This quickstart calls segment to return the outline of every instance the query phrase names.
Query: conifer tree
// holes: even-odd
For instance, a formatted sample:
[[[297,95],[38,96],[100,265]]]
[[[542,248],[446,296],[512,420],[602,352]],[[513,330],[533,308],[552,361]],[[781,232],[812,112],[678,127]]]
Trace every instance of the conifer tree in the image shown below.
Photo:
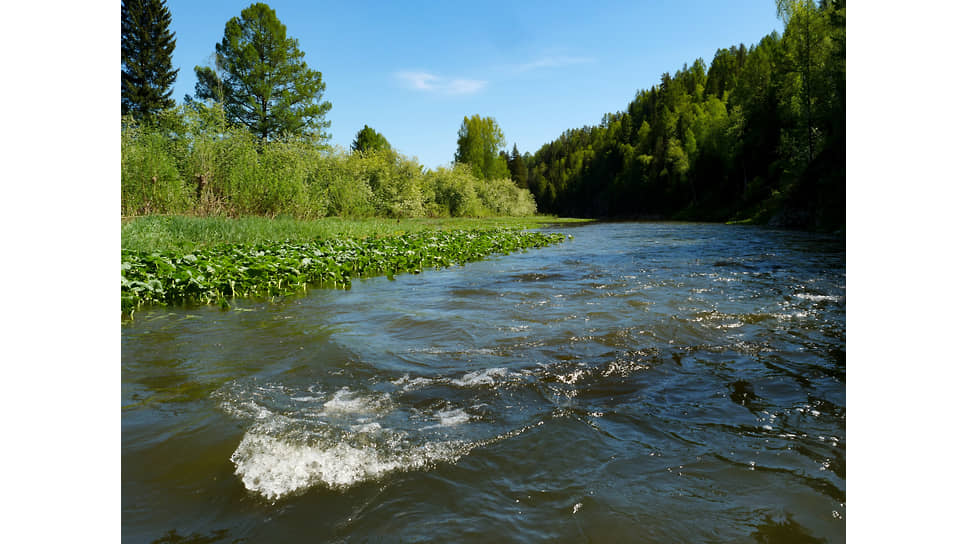
[[[171,88],[175,80],[178,70],[172,68],[172,56],[175,46],[175,35],[170,29],[171,15],[165,0],[122,0],[121,13],[121,64],[121,98],[122,114],[130,114],[139,121],[153,116],[162,110],[175,106]]]
[[[331,124],[323,118],[331,108],[331,103],[320,101],[326,86],[320,72],[310,69],[303,59],[305,53],[299,49],[297,39],[287,36],[286,27],[278,19],[274,10],[264,3],[254,3],[226,23],[223,40],[216,45],[215,68],[196,66],[196,97],[222,102],[229,121],[244,126],[264,141],[289,133],[306,137],[325,139],[330,136],[320,131]]]
[[[364,125],[363,129],[358,132],[352,144],[352,150],[363,153],[370,151],[377,151],[390,150],[391,146],[383,135],[367,125]]]
[[[515,142],[513,146],[508,162],[508,168],[510,172],[511,179],[521,188],[527,188],[528,170],[524,160],[520,154]]]

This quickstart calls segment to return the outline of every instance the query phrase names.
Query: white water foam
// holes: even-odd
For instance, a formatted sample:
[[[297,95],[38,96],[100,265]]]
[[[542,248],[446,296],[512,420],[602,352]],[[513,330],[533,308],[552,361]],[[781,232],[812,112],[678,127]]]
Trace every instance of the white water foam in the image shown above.
[[[558,381],[566,384],[573,385],[589,373],[583,369],[578,369],[568,373],[560,374],[555,376]]]
[[[503,378],[509,375],[508,368],[490,368],[484,370],[476,371],[468,373],[459,379],[452,380],[453,384],[463,387],[471,387],[483,385],[492,385],[497,382],[496,378]]]
[[[616,360],[608,363],[607,368],[602,372],[602,376],[605,377],[615,375],[623,377],[627,377],[636,372],[641,370],[650,368],[648,365],[637,362],[633,360]]]
[[[354,392],[344,387],[334,394],[332,398],[323,404],[323,414],[328,415],[376,415],[387,411],[391,406],[389,395],[370,395]]]
[[[400,378],[391,381],[392,384],[399,386],[405,391],[410,391],[416,389],[422,388],[435,382],[435,380],[422,377],[410,378],[409,372]]]
[[[448,410],[441,410],[434,414],[434,417],[440,420],[440,425],[445,427],[458,425],[470,421],[471,416],[463,410],[459,408]]]
[[[798,293],[793,296],[803,299],[813,301],[838,301],[843,298],[839,296],[825,295],[818,295],[803,293]]]
[[[236,468],[235,473],[247,489],[271,501],[317,486],[341,489],[383,477],[389,473],[420,469],[438,462],[454,462],[475,447],[477,443],[451,436],[444,439],[437,433],[424,435],[413,417],[400,419],[402,412],[388,393],[357,391],[344,387],[331,393],[290,389],[284,386],[236,382],[217,392],[221,407],[230,415],[248,422],[250,426],[230,459]],[[439,423],[436,427],[456,427],[471,420],[472,416],[459,407],[437,411],[433,416]]]
[[[379,478],[391,472],[418,469],[438,461],[456,461],[474,446],[459,441],[431,442],[415,446],[398,441],[386,450],[368,445],[355,445],[345,441],[315,444],[286,439],[258,427],[249,430],[230,459],[236,466],[235,472],[247,489],[273,501],[293,493],[318,485],[339,489],[349,487],[365,481]]]
[[[358,433],[371,434],[375,434],[381,432],[384,428],[377,422],[365,422],[360,424],[351,426],[351,430]]]
[[[297,397],[292,397],[292,401],[303,402],[313,402],[321,400],[325,398],[325,396],[301,396]]]

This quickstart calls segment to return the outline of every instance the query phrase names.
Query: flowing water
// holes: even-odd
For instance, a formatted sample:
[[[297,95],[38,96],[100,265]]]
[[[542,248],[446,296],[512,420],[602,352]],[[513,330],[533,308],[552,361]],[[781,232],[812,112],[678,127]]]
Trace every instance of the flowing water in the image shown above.
[[[159,308],[141,312],[121,327],[122,535],[124,542],[245,542],[474,541],[497,542],[839,542],[845,541],[845,302],[845,248],[843,238],[738,226],[659,223],[605,223],[555,229],[575,237],[557,246],[422,274],[355,281],[351,290],[312,289],[305,295],[278,300],[236,301],[228,311],[212,307]]]

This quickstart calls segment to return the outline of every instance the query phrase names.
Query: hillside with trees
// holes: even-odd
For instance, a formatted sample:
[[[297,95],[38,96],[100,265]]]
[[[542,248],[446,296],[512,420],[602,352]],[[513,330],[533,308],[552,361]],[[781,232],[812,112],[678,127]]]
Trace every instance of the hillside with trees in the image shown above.
[[[671,74],[663,73],[658,84],[637,93],[625,111],[605,114],[598,125],[569,130],[554,141],[523,157],[527,170],[527,186],[535,196],[540,212],[572,216],[685,219],[719,221],[747,221],[793,227],[832,230],[845,224],[846,130],[846,21],[845,0],[822,0],[818,6],[807,0],[777,0],[778,14],[785,24],[784,34],[771,33],[749,48],[742,44],[718,50],[708,67],[701,58]]]

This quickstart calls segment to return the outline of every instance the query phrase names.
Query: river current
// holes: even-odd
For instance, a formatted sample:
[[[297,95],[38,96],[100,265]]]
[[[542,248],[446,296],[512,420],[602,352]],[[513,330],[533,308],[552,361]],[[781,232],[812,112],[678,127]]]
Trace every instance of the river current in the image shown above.
[[[350,290],[311,289],[304,295],[279,299],[233,301],[231,309],[193,306],[146,309],[121,326],[122,539],[126,542],[358,542],[362,541],[493,542],[841,542],[845,540],[846,362],[846,283],[844,238],[753,227],[679,223],[603,223],[551,229],[574,236],[560,245],[419,274],[355,280]]]

